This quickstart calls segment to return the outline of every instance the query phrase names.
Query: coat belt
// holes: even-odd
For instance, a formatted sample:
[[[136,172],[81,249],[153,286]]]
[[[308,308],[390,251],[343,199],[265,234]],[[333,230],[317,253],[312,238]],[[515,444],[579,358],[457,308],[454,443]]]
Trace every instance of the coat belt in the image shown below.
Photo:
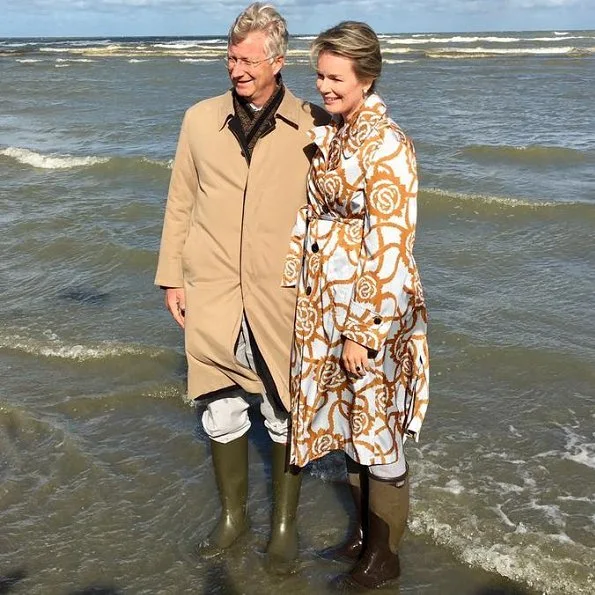
[[[308,235],[308,231],[311,226],[315,227],[314,235],[317,235],[319,222],[330,222],[331,224],[363,226],[363,215],[360,217],[339,217],[330,213],[317,213],[310,205],[306,205],[299,209],[297,219],[291,237],[289,250],[285,260],[285,264],[283,276],[281,284],[284,287],[296,287],[299,273],[303,265],[306,239]]]

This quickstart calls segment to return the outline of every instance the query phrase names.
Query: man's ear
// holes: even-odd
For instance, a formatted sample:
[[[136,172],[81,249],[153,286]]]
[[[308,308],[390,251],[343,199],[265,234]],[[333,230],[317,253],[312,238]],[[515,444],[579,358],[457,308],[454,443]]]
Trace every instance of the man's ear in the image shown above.
[[[273,71],[275,75],[276,76],[281,70],[285,64],[285,57],[283,56],[278,56],[275,60],[274,64],[273,65]]]

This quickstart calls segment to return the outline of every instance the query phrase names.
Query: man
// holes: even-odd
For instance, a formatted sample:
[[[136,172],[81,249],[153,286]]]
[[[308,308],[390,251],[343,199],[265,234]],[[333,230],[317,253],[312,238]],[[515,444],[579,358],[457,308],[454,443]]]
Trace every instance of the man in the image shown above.
[[[202,421],[211,443],[213,464],[222,507],[220,519],[206,541],[199,545],[199,552],[206,557],[216,556],[235,542],[247,530],[248,456],[247,432],[250,426],[246,393],[261,393],[265,425],[271,438],[274,506],[267,553],[270,564],[281,568],[297,556],[296,514],[301,478],[288,467],[289,362],[296,294],[280,285],[289,239],[298,208],[306,202],[306,178],[313,149],[306,131],[329,120],[325,112],[293,97],[280,78],[288,37],[285,21],[272,6],[254,3],[238,16],[230,30],[226,62],[233,89],[221,96],[199,102],[185,113],[171,178],[155,284],[165,289],[165,302],[174,319],[185,329],[189,399],[208,396]]]

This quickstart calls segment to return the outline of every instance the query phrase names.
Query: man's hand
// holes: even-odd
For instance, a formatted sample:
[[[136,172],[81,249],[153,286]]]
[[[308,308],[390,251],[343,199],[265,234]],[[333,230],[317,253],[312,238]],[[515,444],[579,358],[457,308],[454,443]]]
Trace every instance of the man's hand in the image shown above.
[[[369,366],[368,357],[368,350],[366,347],[346,338],[344,340],[341,360],[343,365],[347,372],[355,376],[362,378],[365,376]]]
[[[185,317],[185,293],[183,288],[165,288],[165,305],[177,323],[184,329]]]

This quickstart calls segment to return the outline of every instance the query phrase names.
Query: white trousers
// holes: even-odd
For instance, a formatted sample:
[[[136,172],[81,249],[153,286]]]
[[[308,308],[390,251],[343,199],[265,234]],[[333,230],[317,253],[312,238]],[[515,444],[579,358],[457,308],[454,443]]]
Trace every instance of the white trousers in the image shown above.
[[[401,456],[398,461],[394,463],[375,465],[370,465],[368,468],[371,475],[377,479],[384,480],[398,480],[405,477],[407,472],[407,468],[404,456]]]
[[[286,444],[288,439],[290,420],[289,414],[284,410],[277,396],[277,391],[263,358],[251,337],[251,333],[244,314],[236,348],[235,355],[239,362],[258,374],[264,385],[265,389],[261,397],[260,410],[265,420],[264,424],[272,440],[277,443]],[[249,429],[251,425],[248,412],[250,405],[251,395],[237,387],[217,397],[207,398],[207,404],[202,416],[202,423],[205,431],[209,438],[220,443],[228,443],[244,435]]]

